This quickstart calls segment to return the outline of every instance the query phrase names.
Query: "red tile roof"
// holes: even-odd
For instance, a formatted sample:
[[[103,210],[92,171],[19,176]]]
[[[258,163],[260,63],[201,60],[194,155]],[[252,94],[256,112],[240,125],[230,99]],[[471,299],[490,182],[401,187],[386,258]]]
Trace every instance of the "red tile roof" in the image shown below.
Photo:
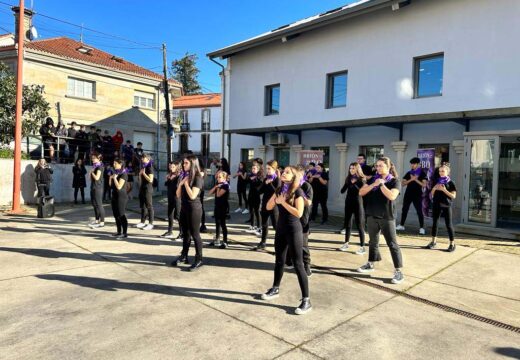
[[[34,50],[51,54],[61,57],[74,60],[96,65],[107,68],[132,73],[141,76],[158,80],[162,80],[162,75],[151,71],[113,55],[86,44],[77,41],[66,37],[53,38],[38,40],[25,43],[26,49]],[[92,49],[87,53],[83,53],[77,50],[81,47],[86,47]],[[181,87],[180,83],[171,79],[170,83]]]
[[[211,93],[209,94],[193,95],[189,95],[178,97],[173,100],[173,108],[177,109],[188,108],[210,107],[214,107],[221,106],[221,93]]]

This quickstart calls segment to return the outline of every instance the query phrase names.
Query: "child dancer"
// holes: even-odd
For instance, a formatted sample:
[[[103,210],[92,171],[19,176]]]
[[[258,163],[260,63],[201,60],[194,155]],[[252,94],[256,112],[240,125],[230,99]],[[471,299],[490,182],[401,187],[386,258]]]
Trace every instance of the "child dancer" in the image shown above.
[[[216,226],[216,233],[215,240],[209,245],[214,246],[220,246],[221,250],[228,247],[227,230],[226,219],[229,207],[229,183],[227,182],[228,174],[224,171],[219,171],[217,174],[217,184],[210,190],[210,194],[215,194],[215,207],[214,211]],[[223,241],[220,244],[220,232],[222,228]]]

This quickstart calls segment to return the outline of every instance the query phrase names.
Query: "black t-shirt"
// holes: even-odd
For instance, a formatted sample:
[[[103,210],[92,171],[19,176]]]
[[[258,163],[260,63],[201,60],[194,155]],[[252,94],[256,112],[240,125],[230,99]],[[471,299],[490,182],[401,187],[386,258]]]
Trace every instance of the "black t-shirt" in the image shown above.
[[[250,185],[250,189],[248,195],[248,199],[256,204],[261,202],[260,201],[260,190],[262,186],[263,182],[262,178],[258,176],[257,176],[253,179],[249,176],[248,181]]]
[[[103,173],[104,171],[103,166],[99,166],[101,167],[94,168],[92,171],[92,174],[98,176],[99,174],[99,180],[96,181],[91,175],[91,189],[102,189],[103,187]]]
[[[183,184],[181,191],[181,201],[182,207],[191,208],[197,208],[202,207],[202,205],[199,196],[197,196],[194,200],[190,199],[188,194],[184,185]],[[192,183],[188,180],[188,184],[192,184],[191,185],[192,191],[194,187],[198,188],[201,192],[203,189],[203,181],[202,176],[198,175],[194,178]]]
[[[153,189],[153,184],[147,180],[145,178],[143,175],[140,175],[140,187],[142,190],[147,189],[145,190],[152,191]],[[149,176],[153,174],[153,170],[151,165],[149,166],[144,167],[144,170],[145,174]]]
[[[244,170],[240,170],[238,171],[239,175],[237,177],[237,190],[245,190],[247,186],[247,177],[245,178],[246,179],[242,178],[242,175],[247,172]]]
[[[406,186],[405,197],[414,197],[412,198],[421,197],[422,195],[422,186],[420,185],[415,181],[414,181],[412,182],[411,182]],[[426,180],[427,178],[425,171],[421,169],[418,179],[420,181]],[[405,180],[410,180],[412,175],[411,171],[408,171],[403,178]]]
[[[280,179],[277,177],[269,183],[267,183],[267,178],[264,179],[262,185],[260,189],[260,193],[263,193],[262,202],[262,208],[265,209],[266,205],[273,195],[278,187],[280,187],[281,183]]]
[[[306,206],[305,205],[303,214],[300,219],[302,224],[303,229],[303,233],[308,233],[310,228],[310,221],[309,223],[311,208],[310,206]],[[305,196],[305,198],[311,201],[313,200],[313,189],[311,185],[311,184],[306,181],[301,185],[301,188]]]
[[[369,193],[365,195],[366,201],[366,215],[378,218],[389,220],[393,220],[395,217],[395,206],[394,201],[389,200],[382,192],[380,188],[369,191]],[[400,180],[394,178],[385,183],[385,186],[389,189],[396,189],[401,190]],[[369,182],[373,184],[373,181]]]
[[[362,164],[364,165],[360,165],[363,173],[366,176],[373,176],[374,174],[373,168],[370,166],[366,164]]]
[[[322,171],[321,176],[322,179],[327,181],[327,184],[323,184],[321,183],[319,178],[312,178],[312,179],[311,186],[312,184],[314,194],[316,198],[323,197],[328,194],[328,185],[329,175],[327,172],[323,172]]]
[[[433,197],[433,206],[450,207],[453,201],[453,200],[440,190],[436,190]],[[456,191],[456,187],[453,181],[450,180],[445,186],[448,192],[452,192]]]
[[[225,184],[219,184],[217,190],[218,192],[218,189],[225,190],[225,194],[219,197],[216,196],[216,191],[215,194],[215,213],[220,213],[218,214],[227,213],[227,212],[229,205],[228,201],[229,197],[229,184],[223,183]]]
[[[279,212],[279,216],[277,224],[277,228],[276,231],[282,234],[284,233],[298,231],[298,229],[302,227],[301,219],[295,216],[290,213],[281,205],[277,204]],[[296,199],[300,197],[304,197],[304,193],[302,189],[298,188],[295,192],[294,197],[294,202],[296,202]]]
[[[341,190],[341,194],[347,192],[345,200],[345,204],[351,206],[357,206],[363,203],[362,198],[359,194],[359,190],[364,186],[366,182],[362,179],[358,179],[354,182],[353,182],[347,178]]]
[[[175,175],[175,177],[171,178],[170,177],[170,173],[166,179],[165,184],[167,188],[167,195],[168,199],[173,199],[176,197],[176,193],[177,187],[179,180],[179,175]]]
[[[122,188],[118,190],[116,186],[114,181],[113,180],[111,186],[112,192],[112,197],[119,197],[119,198],[123,197],[127,197],[126,186],[127,181],[128,183],[128,174],[124,173],[117,175],[117,181],[121,181],[122,178],[125,182]]]

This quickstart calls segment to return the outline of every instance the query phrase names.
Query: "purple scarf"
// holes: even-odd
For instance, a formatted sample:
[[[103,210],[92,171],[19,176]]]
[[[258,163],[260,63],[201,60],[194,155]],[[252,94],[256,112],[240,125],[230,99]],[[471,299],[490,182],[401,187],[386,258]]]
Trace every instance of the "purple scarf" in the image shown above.
[[[451,178],[448,176],[444,177],[440,177],[437,182],[437,184],[440,184],[445,185],[451,181]]]
[[[289,188],[291,186],[287,183],[283,183],[281,191],[282,196],[283,195],[285,195],[289,192]]]
[[[385,183],[393,179],[394,177],[390,174],[389,174],[384,178],[385,182]],[[373,183],[378,179],[382,178],[380,174],[376,174],[372,179],[373,179],[372,183]],[[374,191],[375,191],[380,188],[378,187],[375,187],[371,190]]]
[[[409,173],[410,175],[419,177],[422,171],[422,169],[423,168],[419,167],[414,170],[410,170]]]
[[[266,179],[269,180],[273,181],[277,178],[277,174],[275,173],[272,175],[267,175]]]
[[[314,169],[311,169],[307,171],[307,175],[311,174],[310,175],[312,176],[315,175],[317,171],[315,170],[317,169],[312,168]]]
[[[249,173],[249,175],[248,175],[251,180],[253,180],[257,178],[258,174],[257,172],[257,174]]]
[[[218,187],[220,188],[225,185],[229,185],[230,184],[226,181],[225,181],[221,183],[218,183]]]
[[[93,166],[93,170],[95,170],[100,168],[104,165],[100,162],[96,163],[94,163]]]
[[[117,175],[127,174],[128,173],[128,169],[126,168],[122,168],[116,171]]]
[[[151,160],[146,164],[141,164],[141,167],[142,169],[150,167],[153,165],[153,160]]]
[[[189,175],[188,172],[187,172],[183,170],[183,172],[182,170],[179,176],[179,179],[182,180],[188,176]]]

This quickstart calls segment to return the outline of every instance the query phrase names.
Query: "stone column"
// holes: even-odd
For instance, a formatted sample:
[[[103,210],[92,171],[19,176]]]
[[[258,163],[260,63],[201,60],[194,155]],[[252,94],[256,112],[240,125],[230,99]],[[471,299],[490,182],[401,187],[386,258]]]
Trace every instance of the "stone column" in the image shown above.
[[[298,152],[303,150],[304,146],[302,145],[291,145],[290,164],[295,165],[299,164],[298,159]]]
[[[391,143],[392,148],[396,153],[396,159],[393,159],[399,176],[401,177],[404,171],[404,155],[407,148],[407,141],[396,141]],[[401,196],[398,197],[395,203],[397,211],[400,213],[404,194],[404,192],[401,192]]]
[[[339,187],[341,187],[345,178],[347,175],[346,170],[347,172],[347,168],[346,165],[347,159],[348,143],[339,143],[334,145],[339,153],[339,164],[338,175],[339,179],[338,183]]]
[[[263,162],[265,167],[266,159],[266,154],[268,150],[268,146],[266,145],[260,145],[258,148],[259,155],[261,155],[258,157],[262,158]]]
[[[456,154],[456,159],[452,163],[450,160],[451,171],[455,170],[453,175],[457,175],[453,180],[457,188],[457,196],[455,200],[454,213],[454,217],[455,223],[460,222],[462,213],[462,208],[463,190],[464,186],[463,182],[464,176],[464,140],[453,140],[452,145],[453,149]]]

